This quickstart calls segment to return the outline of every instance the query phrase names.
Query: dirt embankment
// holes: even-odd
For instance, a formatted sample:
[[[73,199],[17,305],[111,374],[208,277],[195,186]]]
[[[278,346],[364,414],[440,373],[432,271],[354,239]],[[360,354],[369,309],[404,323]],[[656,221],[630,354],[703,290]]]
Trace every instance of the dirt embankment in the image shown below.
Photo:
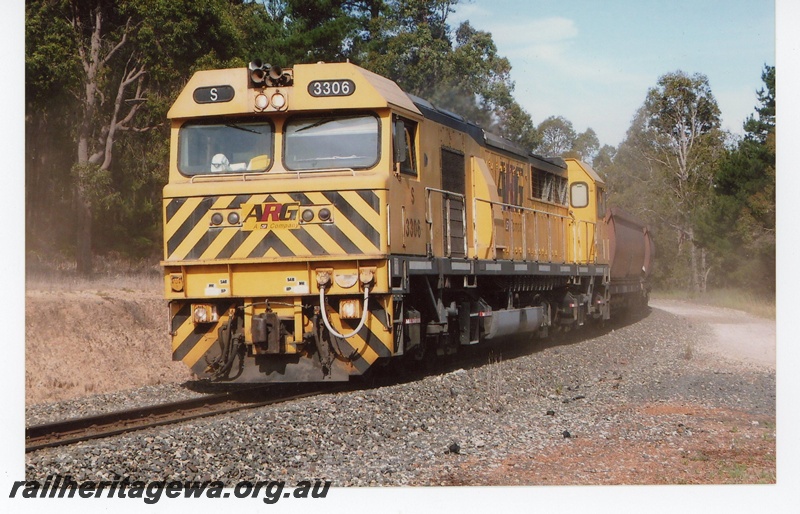
[[[46,291],[30,290],[26,291],[26,403],[31,404],[69,399],[81,396],[170,382],[182,382],[190,378],[190,374],[181,362],[171,362],[170,340],[167,331],[167,307],[158,290],[150,291],[123,289],[114,290]]]

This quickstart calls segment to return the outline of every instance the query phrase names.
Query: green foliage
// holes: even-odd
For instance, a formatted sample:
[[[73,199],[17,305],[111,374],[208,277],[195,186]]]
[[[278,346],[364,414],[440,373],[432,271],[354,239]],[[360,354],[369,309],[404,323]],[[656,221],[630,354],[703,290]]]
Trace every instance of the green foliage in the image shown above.
[[[516,143],[525,148],[533,150],[540,144],[540,135],[534,126],[530,115],[515,101],[509,105],[499,107],[497,115],[498,121],[495,126],[495,129],[498,134]]]
[[[511,66],[507,59],[497,55],[497,49],[490,33],[477,30],[465,21],[454,30],[447,24],[447,18],[457,0],[390,0],[383,2],[362,2],[359,17],[362,21],[362,30],[354,39],[350,56],[353,62],[395,81],[405,90],[430,101],[436,106],[456,113],[527,148],[534,148],[539,141],[529,114],[513,99],[514,84],[510,79]]]
[[[77,86],[77,79],[80,69],[72,28],[64,14],[66,7],[65,3],[43,2],[26,2],[25,42],[26,54],[25,70],[26,76],[26,99],[28,103],[61,100],[67,91]]]
[[[207,0],[203,2],[195,2],[188,0],[128,0],[129,12],[137,19],[140,26],[134,42],[142,62],[148,70],[148,78],[152,84],[169,88],[179,80],[187,78],[195,71],[209,67],[221,67],[241,65],[242,41],[244,37],[237,23],[237,8],[228,2],[220,0]]]
[[[576,133],[571,122],[560,116],[550,116],[539,124],[537,128],[541,138],[541,143],[536,149],[537,153],[549,156],[560,156],[565,154],[572,149],[574,143],[576,138]]]
[[[577,134],[572,146],[571,152],[574,156],[587,162],[592,163],[596,155],[598,155],[600,148],[600,144],[599,139],[593,129],[590,126],[585,132]]]
[[[289,60],[282,64],[305,63],[323,61],[333,62],[345,60],[349,41],[358,25],[357,20],[350,17],[346,14],[345,10],[350,2],[343,0],[287,0],[287,11],[289,22],[287,36],[284,40],[284,52],[290,49],[296,49],[295,55],[288,54]]]
[[[120,252],[138,256],[160,252],[160,189],[166,180],[169,130],[165,115],[185,82],[196,70],[242,66],[256,58],[283,66],[307,62],[349,60],[396,81],[406,90],[477,123],[529,149],[540,147],[542,140],[528,113],[515,101],[510,62],[498,54],[491,34],[464,23],[452,28],[447,20],[458,0],[202,0],[122,0],[118,1],[32,0],[26,3],[26,159],[26,241],[29,251],[74,253],[76,226],[74,205],[88,202],[93,218],[93,247],[96,252]],[[134,119],[113,137],[113,159],[101,164],[100,152],[110,119],[117,87],[125,72],[135,67],[145,70]],[[98,105],[83,126],[86,74],[78,52],[89,47],[97,7],[103,18],[102,54],[125,38],[124,51],[118,51],[96,77]],[[597,137],[591,129],[583,134],[571,134],[568,150],[588,161],[597,151]],[[87,161],[77,165],[80,133],[87,133]]]
[[[85,198],[100,210],[107,210],[117,202],[119,198],[119,193],[114,190],[111,171],[100,168],[99,164],[89,163],[75,163],[72,167],[73,181],[77,183],[79,188],[85,192]]]
[[[776,213],[775,122],[775,68],[767,66],[761,75],[766,87],[757,93],[760,104],[756,109],[756,115],[751,115],[744,123],[745,137],[721,159],[714,179],[715,187],[713,200],[704,221],[704,236],[709,246],[715,248],[720,255],[720,266],[727,271],[726,282],[733,285],[774,294],[775,290]]]
[[[77,86],[81,70],[72,29],[65,14],[68,9],[67,2],[27,2],[25,26],[26,120],[26,242],[30,248],[32,242],[40,240],[46,242],[45,252],[68,248],[74,233],[70,219],[72,215],[74,177],[71,166],[74,161],[75,150],[71,145],[74,134],[75,98],[72,93]]]
[[[160,252],[161,238],[161,189],[167,180],[167,165],[170,151],[162,131],[151,131],[125,139],[120,151],[126,165],[112,167],[112,178],[115,189],[125,193],[117,196],[116,201],[96,212],[96,216],[105,222],[95,225],[96,237],[95,250],[100,253],[121,252],[133,258],[153,257]]]
[[[649,91],[643,107],[647,127],[653,130],[665,144],[672,145],[682,142],[691,145],[692,139],[706,134],[719,127],[720,111],[711,91],[707,77],[701,74],[689,75],[679,70],[660,77],[656,87]]]
[[[597,152],[592,161],[593,168],[604,177],[607,175],[606,170],[612,166],[618,149],[606,144],[601,147]]]
[[[596,169],[606,176],[612,204],[619,205],[649,224],[655,236],[658,257],[653,279],[660,288],[701,291],[708,287],[737,287],[761,294],[775,294],[775,110],[774,67],[766,67],[762,76],[766,87],[757,93],[760,104],[744,124],[746,136],[727,150],[719,126],[719,111],[705,77],[677,72],[663,76],[656,87],[650,90],[642,107],[637,113],[624,141],[618,149],[603,148],[595,159]]]
[[[584,133],[577,133],[570,121],[561,116],[551,116],[541,122],[536,129],[538,144],[534,146],[535,152],[545,156],[559,156],[577,158],[591,164],[599,151],[599,140],[593,129],[589,127]]]
[[[756,107],[756,116],[751,115],[743,126],[747,134],[746,137],[756,141],[764,145],[774,154],[775,150],[775,119],[776,113],[775,66],[765,66],[763,71],[761,77],[765,84],[766,89],[763,88],[757,92],[757,97],[761,105]]]

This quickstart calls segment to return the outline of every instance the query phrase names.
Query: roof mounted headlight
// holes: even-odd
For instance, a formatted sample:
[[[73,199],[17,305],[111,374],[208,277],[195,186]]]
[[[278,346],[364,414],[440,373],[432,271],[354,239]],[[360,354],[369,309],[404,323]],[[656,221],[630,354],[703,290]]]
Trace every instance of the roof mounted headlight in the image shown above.
[[[262,111],[266,109],[268,105],[268,100],[267,96],[262,93],[260,93],[256,96],[255,101],[255,107],[258,111]]]
[[[286,98],[281,92],[277,92],[272,95],[270,102],[273,108],[277,110],[281,110],[286,107]]]

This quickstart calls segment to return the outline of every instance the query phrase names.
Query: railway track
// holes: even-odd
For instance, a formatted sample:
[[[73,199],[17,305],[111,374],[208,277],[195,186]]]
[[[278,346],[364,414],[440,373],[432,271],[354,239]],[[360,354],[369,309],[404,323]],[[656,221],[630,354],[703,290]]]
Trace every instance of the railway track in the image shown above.
[[[284,385],[268,384],[222,393],[210,394],[197,398],[119,411],[86,417],[26,427],[26,453],[48,448],[73,444],[78,442],[114,436],[147,428],[162,426],[284,402],[325,393],[337,392],[366,386],[363,382],[327,384],[321,388],[319,384],[303,384],[298,387],[288,387]],[[428,367],[423,365],[402,377],[389,375],[383,376],[380,385],[385,385],[417,379],[429,374],[441,373],[463,367],[481,366],[494,359],[497,351],[506,358],[512,358],[532,351],[531,341],[528,336],[516,338],[509,336],[505,345],[481,348],[474,352],[466,351],[460,353],[457,357],[446,362],[439,361],[439,366]],[[581,335],[576,333],[560,336],[561,343],[572,341],[577,337],[583,339],[588,335],[586,331]],[[548,344],[558,344],[551,340]]]
[[[83,441],[114,436],[143,429],[162,426],[284,402],[328,392],[337,392],[344,389],[344,385],[335,385],[288,392],[269,392],[270,386],[262,386],[229,392],[210,394],[202,397],[118,411],[97,415],[31,426],[26,428],[26,438],[25,447],[26,453],[48,448],[72,444]]]

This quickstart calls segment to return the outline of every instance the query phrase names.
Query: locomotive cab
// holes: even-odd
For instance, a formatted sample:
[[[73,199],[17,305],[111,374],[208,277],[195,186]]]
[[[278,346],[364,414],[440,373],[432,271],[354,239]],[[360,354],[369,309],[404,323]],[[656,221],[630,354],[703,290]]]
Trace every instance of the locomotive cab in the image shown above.
[[[169,183],[164,188],[165,239],[164,244],[165,296],[170,300],[173,359],[182,360],[200,377],[249,380],[341,380],[366,370],[377,358],[393,354],[388,286],[388,231],[390,186],[416,178],[416,125],[422,116],[408,97],[393,82],[349,64],[302,65],[286,70],[253,62],[249,68],[196,72],[170,111],[172,136]],[[321,332],[351,336],[333,345],[318,341]],[[384,315],[369,315],[370,309]]]
[[[569,191],[570,213],[573,220],[572,225],[573,244],[569,247],[573,250],[569,258],[575,262],[586,263],[597,263],[608,264],[609,258],[608,239],[603,221],[606,215],[606,199],[605,182],[590,165],[573,158],[566,158],[566,162],[569,175]]]

